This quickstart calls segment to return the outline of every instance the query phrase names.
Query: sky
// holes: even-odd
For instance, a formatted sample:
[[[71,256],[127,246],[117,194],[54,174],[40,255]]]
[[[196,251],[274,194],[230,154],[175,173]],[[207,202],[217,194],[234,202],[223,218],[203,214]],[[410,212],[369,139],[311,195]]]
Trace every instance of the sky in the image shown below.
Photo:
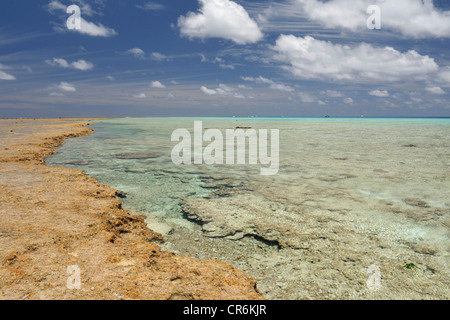
[[[450,117],[450,0],[290,0],[269,1],[211,0],[10,0],[0,2],[0,117],[124,117],[181,116],[204,117],[216,116],[301,117],[319,116],[414,117]]]

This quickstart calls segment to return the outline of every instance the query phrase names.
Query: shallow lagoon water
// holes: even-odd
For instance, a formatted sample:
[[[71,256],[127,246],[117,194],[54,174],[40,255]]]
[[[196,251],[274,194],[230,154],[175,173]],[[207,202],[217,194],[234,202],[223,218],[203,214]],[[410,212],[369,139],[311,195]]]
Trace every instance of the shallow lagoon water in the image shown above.
[[[125,193],[127,197],[122,199],[124,207],[132,211],[146,213],[149,226],[164,235],[163,249],[200,258],[213,258],[229,262],[256,279],[261,293],[268,299],[400,299],[450,299],[450,232],[450,119],[322,118],[125,118],[95,121],[95,134],[67,141],[46,163],[81,169],[88,175]],[[171,159],[171,150],[178,143],[170,141],[172,132],[179,128],[193,129],[194,121],[203,120],[203,128],[232,129],[238,126],[259,129],[280,129],[280,166],[278,174],[271,176],[260,176],[260,165],[175,165]],[[366,283],[372,275],[368,271],[373,264],[380,269],[381,285],[376,291]]]

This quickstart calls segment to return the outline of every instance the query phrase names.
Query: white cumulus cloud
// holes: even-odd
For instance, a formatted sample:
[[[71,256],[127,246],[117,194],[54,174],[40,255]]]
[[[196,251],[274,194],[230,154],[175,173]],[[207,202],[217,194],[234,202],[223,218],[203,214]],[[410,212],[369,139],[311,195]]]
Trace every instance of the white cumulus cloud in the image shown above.
[[[199,0],[201,7],[198,13],[189,12],[186,16],[180,16],[178,20],[178,26],[182,35],[191,38],[198,38],[202,39],[211,38],[221,38],[233,41],[238,44],[256,43],[263,38],[263,34],[255,21],[251,18],[246,10],[240,5],[235,2],[228,0]]]
[[[216,90],[207,88],[208,87],[202,86],[201,86],[200,90],[206,95],[215,95],[217,94]]]
[[[75,86],[72,84],[65,82],[60,82],[60,83],[57,88],[61,90],[61,91],[70,92],[75,92],[77,91]]]
[[[328,28],[340,28],[355,31],[364,30],[367,26],[366,22],[369,16],[367,10],[370,5],[376,5],[380,7],[381,13],[381,28],[398,32],[405,37],[412,38],[442,37],[446,38],[450,37],[450,11],[443,11],[435,7],[432,0],[331,0],[326,2],[317,0],[297,0],[293,3],[298,6],[300,4],[302,10],[310,20],[317,22]]]
[[[224,96],[228,96],[236,98],[245,98],[245,96],[240,93],[236,88],[231,87],[224,84],[219,84],[219,86],[218,87],[214,89],[210,89],[204,86],[203,85],[200,89],[203,93],[204,94],[209,96],[216,95]]]
[[[151,55],[151,59],[158,61],[161,61],[168,60],[168,57],[165,55],[158,52],[152,52]]]
[[[352,98],[348,97],[344,99],[344,103],[349,104],[353,104],[354,102],[354,100]]]
[[[138,48],[132,48],[125,52],[128,54],[134,55],[135,57],[139,58],[143,58],[145,56],[145,52],[142,49]]]
[[[158,81],[152,81],[150,85],[152,88],[156,88],[163,89],[167,87],[160,82]]]
[[[143,99],[147,98],[147,95],[144,93],[140,93],[138,94],[133,94],[132,97],[135,98],[139,99]]]
[[[295,76],[302,79],[312,79],[355,82],[364,81],[370,82],[377,81],[398,81],[408,77],[417,80],[423,80],[431,73],[438,71],[439,67],[434,60],[428,56],[423,56],[413,50],[403,53],[398,51],[391,47],[377,47],[364,43],[354,46],[342,45],[320,40],[307,36],[303,38],[290,35],[281,35],[273,48],[276,52],[274,59],[287,64],[283,68],[289,71]]]
[[[442,95],[446,93],[441,87],[436,86],[434,87],[429,87],[425,88],[425,90],[433,94],[440,95]]]
[[[0,80],[16,80],[16,78],[12,75],[0,70]]]
[[[86,71],[84,70],[90,70],[94,68],[94,65],[91,63],[84,60],[79,60],[71,63],[71,64],[74,69]]]
[[[82,18],[81,19],[81,29],[75,31],[81,32],[80,33],[92,36],[106,37],[110,37],[116,35],[117,33],[114,29],[107,27],[106,27],[99,23],[98,25],[92,22],[89,22]]]
[[[388,91],[386,90],[372,90],[374,91],[370,91],[369,94],[373,96],[382,97],[389,97],[390,95]]]
[[[60,58],[53,58],[53,60],[46,60],[46,63],[52,66],[58,66],[64,68],[68,68],[80,70],[84,71],[91,70],[95,67],[94,66],[93,64],[84,60],[82,60],[74,61],[70,63],[64,59]]]

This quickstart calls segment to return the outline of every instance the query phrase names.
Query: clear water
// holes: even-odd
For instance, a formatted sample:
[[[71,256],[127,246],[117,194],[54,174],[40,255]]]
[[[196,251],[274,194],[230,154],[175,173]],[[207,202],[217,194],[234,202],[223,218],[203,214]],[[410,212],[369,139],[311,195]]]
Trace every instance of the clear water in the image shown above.
[[[366,289],[366,268],[372,264],[379,265],[384,275],[383,289],[376,292],[383,298],[398,298],[449,297],[450,201],[450,119],[320,118],[125,118],[95,121],[95,134],[67,141],[56,154],[47,159],[47,164],[81,169],[88,175],[127,194],[123,201],[124,207],[133,211],[147,213],[150,227],[166,229],[164,249],[201,258],[216,258],[232,263],[257,279],[260,291],[270,299],[299,299],[313,297],[340,298],[366,298],[373,293]],[[273,176],[260,176],[260,165],[174,165],[171,159],[172,148],[178,143],[170,141],[174,129],[186,128],[192,132],[194,121],[203,120],[203,128],[232,129],[238,126],[260,129],[280,129],[280,166],[278,174]],[[404,284],[412,279],[403,266],[406,260],[417,265],[414,285],[423,291],[413,290]],[[351,268],[347,261],[354,261]]]

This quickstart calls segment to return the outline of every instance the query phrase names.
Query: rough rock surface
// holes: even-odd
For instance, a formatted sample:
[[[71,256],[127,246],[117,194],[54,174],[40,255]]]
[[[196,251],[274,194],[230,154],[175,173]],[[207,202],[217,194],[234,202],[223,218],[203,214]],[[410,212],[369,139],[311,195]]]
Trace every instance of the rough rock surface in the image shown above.
[[[215,177],[203,177],[206,187],[216,191],[206,198],[184,198],[183,212],[186,218],[196,223],[198,231],[193,242],[186,244],[190,239],[182,236],[182,230],[175,230],[168,237],[162,248],[206,258],[212,257],[231,263],[257,281],[257,287],[267,299],[297,300],[302,299],[448,299],[450,295],[449,261],[447,236],[448,232],[448,216],[418,199],[404,199],[405,203],[389,205],[383,200],[366,197],[353,197],[351,193],[324,188],[311,184],[302,185],[293,179],[282,186],[264,184],[255,177],[253,182],[242,178],[227,179],[220,175]],[[437,238],[418,238],[409,234],[415,228],[423,232],[431,230]],[[377,269],[381,288],[370,287],[377,275]],[[430,221],[430,225],[412,223],[420,219]],[[379,219],[374,208],[381,208],[383,215]],[[354,213],[349,207],[361,208]],[[387,210],[394,210],[402,214],[391,213]],[[420,210],[409,210],[412,205]],[[197,248],[206,248],[199,254]]]
[[[89,134],[93,131],[88,128],[89,122],[83,119],[59,120],[9,119],[0,122],[0,299],[232,299],[263,299],[256,289],[256,283],[241,271],[226,263],[215,260],[201,260],[162,251],[156,243],[163,240],[161,235],[147,228],[143,217],[123,210],[115,190],[88,177],[78,170],[59,167],[47,167],[44,162],[45,157],[55,152],[53,148],[62,144],[65,139]],[[70,289],[68,283],[73,275],[68,273],[68,266],[78,266],[80,271],[81,289]]]

